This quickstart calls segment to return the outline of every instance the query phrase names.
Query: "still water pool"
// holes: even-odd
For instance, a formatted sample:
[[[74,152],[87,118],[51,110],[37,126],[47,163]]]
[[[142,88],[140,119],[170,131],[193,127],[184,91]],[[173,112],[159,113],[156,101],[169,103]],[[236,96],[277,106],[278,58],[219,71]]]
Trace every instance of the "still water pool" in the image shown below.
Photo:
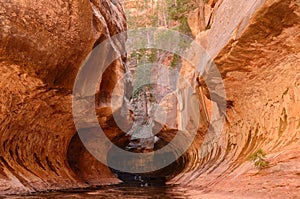
[[[64,198],[62,199],[72,198],[103,199],[101,198],[114,199],[124,199],[122,198],[131,199],[161,199],[159,198],[166,199],[203,199],[209,198],[214,199],[225,198],[220,195],[205,194],[198,190],[194,190],[190,188],[185,188],[178,186],[173,186],[151,187],[136,187],[120,185],[115,185],[111,186],[106,186],[100,187],[96,189],[84,190],[69,190],[53,192],[43,193],[39,193],[31,195],[24,196],[11,196],[7,198],[19,199],[23,198],[28,199],[57,199]]]

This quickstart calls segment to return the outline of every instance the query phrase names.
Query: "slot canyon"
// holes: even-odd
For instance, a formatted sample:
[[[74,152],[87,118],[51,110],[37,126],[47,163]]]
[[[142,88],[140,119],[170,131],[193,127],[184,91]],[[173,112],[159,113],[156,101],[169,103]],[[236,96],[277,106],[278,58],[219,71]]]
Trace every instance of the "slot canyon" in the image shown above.
[[[300,0],[215,0],[201,1],[194,10],[189,13],[187,22],[191,31],[193,41],[203,48],[210,58],[206,73],[202,76],[188,60],[182,59],[176,86],[180,87],[176,95],[168,95],[160,100],[163,108],[168,108],[168,115],[165,122],[156,120],[153,126],[157,140],[151,149],[136,147],[143,142],[135,143],[126,132],[138,123],[137,114],[133,119],[122,115],[122,106],[127,94],[128,81],[123,79],[129,71],[127,55],[123,51],[129,38],[124,34],[128,29],[122,1],[116,0],[30,0],[1,0],[0,6],[0,196],[19,195],[77,189],[96,189],[103,186],[117,185],[123,181],[134,182],[138,177],[158,186],[176,186],[189,191],[196,198],[300,198]],[[182,143],[175,143],[173,147],[181,147],[190,136],[190,132],[196,132],[191,143],[185,152],[178,157],[171,151],[169,158],[177,157],[175,161],[159,170],[140,175],[121,172],[104,164],[95,158],[86,147],[97,148],[97,153],[104,154],[107,161],[132,167],[139,163],[117,157],[116,147],[140,154],[162,148],[178,135]],[[86,58],[90,56],[93,68],[115,53],[119,54],[98,78],[92,68],[83,71],[79,68],[86,63]],[[87,95],[79,96],[79,100],[74,103],[74,86],[80,72],[90,79],[99,78],[94,90],[88,86],[88,80],[82,80],[79,86]],[[106,136],[114,145],[99,145],[98,127],[100,125]],[[90,120],[87,111],[92,101],[97,122]],[[152,71],[158,79],[173,79],[167,72],[160,76],[161,71]],[[223,84],[214,81],[218,78],[209,74],[212,69],[217,70]],[[79,132],[94,136],[83,143]],[[78,123],[74,122],[74,105],[78,117],[83,118]],[[168,90],[157,85],[155,89],[162,93]],[[196,53],[190,57],[193,61],[202,57]],[[121,102],[119,106],[112,103],[115,96]],[[97,48],[104,40],[108,46],[103,45]],[[115,121],[118,116],[122,116],[121,121]],[[143,161],[142,166],[152,166]],[[223,96],[217,95],[224,88]],[[96,57],[91,52],[96,49]],[[164,161],[165,156],[157,159]],[[96,58],[101,54],[101,59]]]

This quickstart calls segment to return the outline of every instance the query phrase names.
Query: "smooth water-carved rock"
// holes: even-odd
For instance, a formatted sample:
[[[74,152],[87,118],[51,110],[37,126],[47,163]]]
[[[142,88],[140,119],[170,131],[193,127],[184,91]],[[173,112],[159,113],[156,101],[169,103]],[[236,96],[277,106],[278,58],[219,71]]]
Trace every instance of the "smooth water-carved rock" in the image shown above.
[[[0,2],[0,81],[1,95],[0,106],[1,112],[0,116],[1,126],[0,151],[1,155],[0,160],[0,193],[19,193],[59,189],[85,187],[92,185],[97,185],[105,183],[101,177],[108,178],[115,178],[108,169],[96,160],[82,147],[79,139],[74,137],[76,130],[74,126],[72,114],[71,95],[75,78],[79,68],[90,51],[101,41],[113,35],[126,30],[125,18],[120,3],[103,0],[99,1],[53,1],[44,0],[40,1],[6,1]],[[111,88],[124,72],[123,60],[119,59],[112,63],[109,69],[103,77],[103,94]],[[104,101],[109,95],[101,95],[100,100]],[[111,113],[107,115],[101,116],[110,117]],[[124,43],[125,39],[119,42]]]
[[[188,151],[172,165],[154,173],[144,175],[139,174],[119,177],[125,181],[128,179],[152,181],[151,176],[157,177],[160,182],[171,179],[168,183],[186,184],[197,189],[201,188],[205,191],[229,192],[238,196],[269,197],[299,197],[299,162],[300,60],[300,27],[299,20],[300,6],[298,1],[288,0],[260,1],[237,1],[222,0],[209,2],[209,9],[200,14],[206,19],[190,19],[191,24],[199,24],[198,20],[204,21],[200,27],[192,27],[196,40],[203,45],[220,71],[225,83],[227,104],[226,117],[226,124],[217,142],[209,143],[204,140],[215,140],[214,129],[207,130],[207,121],[200,125],[194,140]],[[59,189],[85,187],[107,183],[115,183],[119,182],[105,165],[100,163],[86,151],[77,135],[73,122],[71,107],[71,92],[76,75],[80,66],[89,52],[103,40],[126,29],[125,19],[120,3],[108,0],[94,1],[53,1],[43,0],[38,2],[34,1],[9,1],[0,3],[0,154],[0,194],[32,192]],[[170,118],[173,129],[171,133],[166,128],[155,135],[164,141],[159,148],[170,142],[178,129],[183,131],[193,127],[189,119],[193,116],[197,120],[212,119],[211,110],[218,107],[218,103],[213,100],[224,96],[210,96],[207,87],[195,69],[184,63],[181,73],[192,85],[189,91],[183,83],[179,95],[184,102],[178,105],[182,112],[178,111]],[[120,107],[112,110],[110,102],[114,88],[126,70],[123,57],[110,65],[99,83],[99,91],[96,96],[96,112],[100,123],[109,139],[120,148],[125,148],[131,141],[126,135],[126,129],[130,129],[132,122],[123,120],[125,130],[119,128],[113,118],[113,111],[121,115]],[[261,148],[267,153],[266,160],[270,162],[270,168],[259,170],[246,158]],[[126,37],[111,45],[117,50],[123,48]],[[208,108],[193,111],[196,99],[201,99],[202,106]],[[213,80],[208,80],[216,90],[220,87]],[[123,90],[122,85],[116,94],[122,98]],[[80,124],[84,129],[90,124],[88,120]],[[95,128],[85,129],[89,133],[97,133]],[[102,152],[109,151],[109,146],[101,146]],[[82,101],[88,101],[94,97],[92,93]],[[115,153],[109,153],[108,158],[114,160]],[[88,144],[92,146],[98,144],[91,140]],[[120,164],[126,165],[125,161],[120,160]],[[190,92],[195,98],[188,98]],[[83,107],[82,116],[86,116]],[[86,75],[92,75],[92,71]],[[135,159],[131,163],[135,165]]]
[[[226,91],[227,108],[226,115],[226,123],[219,140],[206,157],[200,158],[201,151],[197,153],[197,146],[189,152],[198,156],[191,165],[192,170],[188,170],[174,181],[181,183],[187,183],[195,187],[203,186],[214,192],[229,192],[236,196],[271,197],[285,198],[287,194],[293,197],[298,197],[299,193],[299,126],[299,63],[300,59],[299,52],[300,48],[299,31],[300,4],[296,1],[246,1],[242,3],[237,1],[225,1],[216,2],[213,13],[214,19],[210,29],[199,33],[196,39],[200,44],[204,44],[207,51],[212,57],[223,77]],[[253,162],[248,161],[247,157],[261,148],[267,153],[267,159],[270,163],[270,167],[260,171],[256,169]],[[200,85],[209,99],[209,94],[204,85]],[[186,63],[182,70],[189,70],[190,66]]]

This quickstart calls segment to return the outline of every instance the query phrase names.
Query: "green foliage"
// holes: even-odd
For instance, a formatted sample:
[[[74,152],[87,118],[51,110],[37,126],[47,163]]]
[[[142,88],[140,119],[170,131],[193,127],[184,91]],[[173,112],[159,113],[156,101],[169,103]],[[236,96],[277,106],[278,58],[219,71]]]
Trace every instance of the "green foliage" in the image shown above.
[[[151,67],[141,64],[143,65],[138,65],[136,68],[134,76],[134,91],[135,91],[147,84],[149,84],[151,80],[151,76],[152,70],[151,72]]]
[[[198,5],[197,0],[167,0],[168,9],[169,17],[173,20],[179,20],[183,18],[187,18],[189,12],[197,8]]]
[[[190,27],[189,28],[187,17],[183,17],[185,18],[180,19],[180,23],[178,31],[182,32],[183,33],[189,35],[187,36],[192,36],[192,33]]]
[[[191,31],[188,24],[188,15],[192,10],[196,9],[198,5],[197,0],[167,0],[168,12],[169,19],[175,21],[179,22],[179,26],[176,29],[181,32],[190,36],[191,36]]]
[[[131,52],[129,59],[137,59],[138,62],[150,63],[156,61],[158,53],[159,50],[155,49],[141,49]]]
[[[188,14],[199,6],[199,1],[207,1],[205,0],[160,0],[156,1],[152,0],[140,0],[134,2],[134,5],[128,5],[125,9],[129,29],[135,29],[145,27],[158,27],[163,26],[180,32],[188,36],[192,37],[192,33],[188,24]],[[140,65],[138,64],[158,62],[162,56],[163,51],[151,49],[141,49],[132,53],[131,53],[128,60],[133,64]],[[186,48],[191,45],[183,43],[180,41],[173,40],[168,36],[168,32],[163,35],[159,35],[159,37],[165,37],[164,42],[170,41],[173,45],[175,41],[179,44],[175,46],[179,49],[175,52],[171,62],[171,67],[175,67],[181,65],[181,58],[176,54],[181,54]],[[135,9],[132,9],[132,6],[134,6]]]
[[[137,98],[140,94],[145,92],[145,88],[148,87],[150,90],[151,92],[153,89],[153,84],[149,83],[147,84],[143,84],[138,87],[139,86],[135,86],[135,88],[133,92],[132,98]],[[150,103],[151,102],[155,101],[155,97],[151,94],[149,101],[150,99]]]
[[[158,1],[150,0],[138,0],[140,1],[135,1],[134,5],[137,10],[133,10],[125,7],[125,10],[127,18],[127,22],[129,29],[132,29],[153,26],[151,27],[168,26],[169,28],[173,28],[185,34],[191,35],[191,32],[187,22],[188,14],[193,10],[197,8],[199,4],[199,0],[162,0]]]
[[[253,161],[256,168],[261,169],[270,167],[269,161],[265,160],[266,154],[262,149],[260,149],[258,150],[252,154],[248,156],[248,160],[251,161]]]
[[[260,160],[255,161],[255,167],[259,169],[267,168],[270,167],[269,162],[263,159],[258,159]]]
[[[259,158],[265,158],[266,154],[262,149],[257,150],[255,153],[254,153],[248,156],[248,159],[252,161],[254,161]]]
[[[171,62],[171,67],[173,67],[173,68],[181,64],[181,57],[178,55],[176,54],[175,53]]]

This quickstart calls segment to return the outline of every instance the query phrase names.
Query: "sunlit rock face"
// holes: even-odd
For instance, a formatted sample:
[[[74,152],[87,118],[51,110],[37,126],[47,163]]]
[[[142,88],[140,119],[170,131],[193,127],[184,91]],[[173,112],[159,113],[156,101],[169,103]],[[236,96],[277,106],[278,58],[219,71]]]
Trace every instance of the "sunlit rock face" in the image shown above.
[[[265,198],[270,197],[299,197],[300,147],[299,149],[300,123],[299,113],[300,109],[300,79],[299,75],[300,69],[300,19],[300,6],[299,1],[230,1],[224,0],[215,2],[209,1],[207,6],[198,8],[203,11],[200,16],[207,17],[205,10],[209,5],[212,19],[209,23],[206,19],[192,18],[200,15],[191,15],[190,24],[197,41],[205,47],[219,69],[224,81],[227,105],[226,122],[219,141],[215,143],[212,151],[205,158],[196,158],[189,170],[187,169],[184,175],[179,176],[174,182],[199,187],[206,187],[208,191],[212,191]],[[267,153],[266,157],[270,167],[262,170],[255,168],[254,163],[247,160],[248,156],[252,154],[260,148]],[[192,67],[185,63],[182,70],[187,76],[193,73]],[[206,28],[198,27],[200,19]],[[206,98],[210,97],[206,91]]]
[[[162,130],[156,135],[166,142],[171,141],[176,131],[190,132],[190,120],[200,122],[194,141],[180,163],[167,168],[171,179],[168,183],[186,185],[209,192],[228,193],[259,198],[288,196],[295,198],[299,196],[299,173],[300,85],[300,29],[299,24],[300,6],[298,1],[287,0],[261,1],[245,1],[213,0],[200,4],[198,9],[190,14],[189,24],[197,42],[204,47],[220,71],[225,84],[227,106],[224,126],[219,138],[206,143],[205,138],[214,137],[214,131],[207,132],[208,119],[212,120],[212,110],[218,110],[218,105],[209,93],[203,80],[210,81],[200,76],[194,67],[184,62],[180,75],[185,81],[179,80],[180,93],[175,97],[166,98],[161,106],[176,108],[176,113],[171,112],[166,128]],[[117,1],[102,0],[98,1],[10,1],[0,3],[0,111],[0,194],[31,192],[58,189],[85,187],[107,183],[119,182],[107,167],[103,165],[87,152],[76,133],[72,115],[72,90],[74,81],[79,68],[90,51],[103,40],[126,29],[125,20],[121,6]],[[96,110],[99,121],[107,136],[122,148],[129,142],[112,118],[112,114],[121,110],[110,104],[112,92],[122,99],[124,87],[115,88],[126,69],[124,65],[125,59],[119,59],[110,65],[102,77],[96,97]],[[255,168],[254,164],[246,158],[260,148],[266,152],[270,167],[262,170]],[[88,119],[79,124],[80,128],[93,127]],[[82,105],[82,117],[85,118],[85,107]],[[90,132],[96,132],[96,128],[85,129]],[[107,151],[110,147],[102,146],[102,151]],[[119,42],[124,45],[126,37]],[[115,44],[117,50],[122,47]],[[90,146],[97,145],[91,141]],[[92,91],[89,97],[94,98]],[[192,92],[193,98],[189,97]]]
[[[1,123],[0,128],[0,193],[19,193],[57,189],[84,187],[103,183],[100,177],[107,178],[113,177],[109,170],[93,158],[83,147],[78,137],[74,136],[76,132],[72,116],[71,94],[75,78],[79,68],[87,56],[96,44],[110,36],[126,30],[125,18],[120,4],[116,1],[112,2],[108,0],[94,1],[85,0],[81,1],[50,1],[46,0],[38,1],[16,1],[0,1],[0,82],[1,94],[0,105],[1,109],[0,118]],[[101,89],[104,93],[109,91],[118,80],[120,74],[124,73],[123,61],[119,58],[109,68],[103,76]],[[110,95],[100,95],[99,101],[109,101]],[[105,113],[111,116],[111,110]],[[100,109],[100,102],[96,108]]]

